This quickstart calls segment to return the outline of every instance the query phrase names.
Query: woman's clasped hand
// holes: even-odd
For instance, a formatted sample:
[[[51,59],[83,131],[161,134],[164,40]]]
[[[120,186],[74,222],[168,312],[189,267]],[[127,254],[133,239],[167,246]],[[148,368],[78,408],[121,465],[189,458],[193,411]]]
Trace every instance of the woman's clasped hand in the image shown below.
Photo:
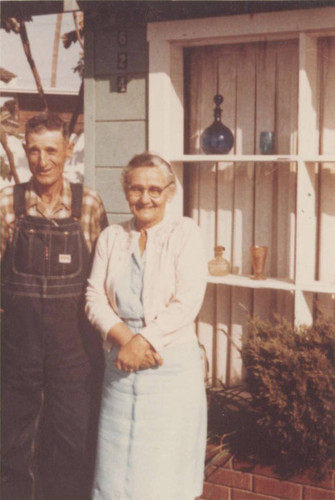
[[[129,372],[161,366],[163,363],[163,359],[152,347],[149,342],[144,339],[140,334],[136,334],[125,344],[119,349],[115,364],[117,369]]]

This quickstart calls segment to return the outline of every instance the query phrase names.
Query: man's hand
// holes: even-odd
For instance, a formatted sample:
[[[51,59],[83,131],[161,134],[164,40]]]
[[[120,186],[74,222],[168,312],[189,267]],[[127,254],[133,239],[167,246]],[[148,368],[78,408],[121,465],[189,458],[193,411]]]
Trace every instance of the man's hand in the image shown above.
[[[136,371],[140,369],[144,369],[160,365],[163,361],[161,357],[152,347],[149,342],[140,335],[138,334],[133,336],[131,340],[124,345],[120,347],[116,360],[116,365],[117,369],[129,372]]]

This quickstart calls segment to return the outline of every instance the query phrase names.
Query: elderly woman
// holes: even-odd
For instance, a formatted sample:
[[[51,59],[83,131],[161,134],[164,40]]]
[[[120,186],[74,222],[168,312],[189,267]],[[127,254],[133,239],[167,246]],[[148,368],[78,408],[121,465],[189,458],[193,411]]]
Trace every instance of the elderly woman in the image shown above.
[[[194,327],[194,321],[202,304],[206,283],[206,268],[198,226],[189,218],[168,216],[166,209],[176,190],[175,174],[170,164],[157,155],[144,153],[134,157],[123,171],[123,187],[133,218],[125,223],[109,226],[99,237],[87,292],[86,310],[89,320],[101,333],[104,342],[106,363],[93,494],[93,500],[192,500],[202,492],[203,474],[206,437],[206,405],[201,358]]]

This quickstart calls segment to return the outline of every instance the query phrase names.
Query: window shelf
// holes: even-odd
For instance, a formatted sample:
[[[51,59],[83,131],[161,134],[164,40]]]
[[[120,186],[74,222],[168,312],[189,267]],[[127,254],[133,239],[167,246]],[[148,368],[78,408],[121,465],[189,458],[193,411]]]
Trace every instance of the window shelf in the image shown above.
[[[264,280],[252,280],[250,276],[242,275],[228,274],[229,275],[217,277],[209,274],[208,281],[209,283],[220,284],[232,286],[252,288],[274,289],[283,290],[295,290],[295,285],[293,280],[289,280],[272,278],[268,278]]]
[[[272,278],[268,277],[264,280],[253,280],[249,277],[251,276],[230,274],[222,277],[208,275],[208,283],[224,285],[257,289],[267,289],[293,291],[300,290],[304,292],[321,293],[335,294],[335,283],[328,283],[319,281],[315,281],[307,283],[297,284],[292,280],[288,279]]]
[[[300,159],[308,163],[321,162],[330,162],[335,163],[335,155],[317,155],[315,156],[309,157],[307,156]]]
[[[335,294],[335,283],[328,283],[320,281],[312,281],[314,282],[307,283],[303,283],[299,285],[299,288],[305,292],[325,293],[334,294]]]
[[[296,162],[301,161],[309,163],[322,162],[330,162],[335,163],[335,155],[316,155],[310,156],[288,155],[215,155],[197,154],[195,155],[183,155],[171,159],[172,162],[183,162],[187,163],[200,162],[262,162],[266,163],[271,162]]]

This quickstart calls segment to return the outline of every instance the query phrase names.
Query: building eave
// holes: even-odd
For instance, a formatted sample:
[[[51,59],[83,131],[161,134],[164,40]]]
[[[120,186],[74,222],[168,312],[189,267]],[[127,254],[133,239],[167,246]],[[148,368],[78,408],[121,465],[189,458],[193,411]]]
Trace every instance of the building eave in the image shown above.
[[[23,89],[11,87],[2,87],[0,84],[0,91],[1,95],[18,94],[27,94],[36,95],[38,94],[36,89]],[[73,90],[51,89],[44,89],[44,94],[49,95],[58,95],[77,96],[79,93],[79,88],[78,91]]]
[[[4,0],[1,3],[2,18],[13,17],[27,19],[32,16],[59,13],[80,10],[87,12],[101,12],[107,10],[111,13],[122,16],[128,16],[142,22],[150,22],[181,19],[231,15],[238,14],[251,14],[261,12],[304,9],[309,8],[317,8],[335,5],[335,0],[282,0],[278,1],[268,0],[231,1],[227,0],[202,1],[186,0],[147,1],[143,0],[138,1],[84,0],[56,0],[52,1]]]

